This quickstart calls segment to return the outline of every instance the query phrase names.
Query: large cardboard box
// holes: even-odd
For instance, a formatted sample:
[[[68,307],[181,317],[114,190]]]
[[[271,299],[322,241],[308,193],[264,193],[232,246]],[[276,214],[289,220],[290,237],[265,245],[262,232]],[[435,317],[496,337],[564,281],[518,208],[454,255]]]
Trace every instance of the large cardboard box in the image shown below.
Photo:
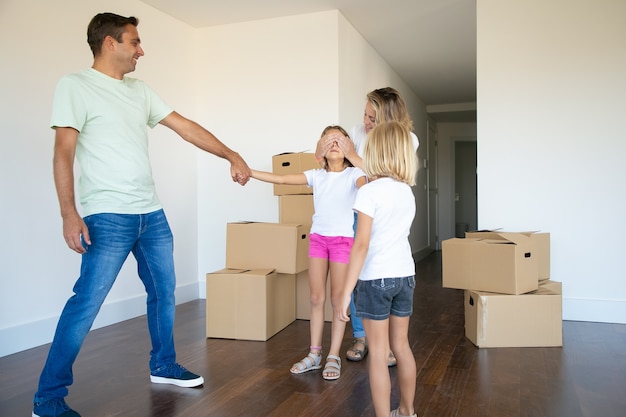
[[[283,329],[295,320],[295,275],[277,273],[272,269],[254,269],[250,270],[226,268],[206,275],[206,334],[208,338],[221,338],[265,341]]]
[[[539,347],[562,346],[562,293],[561,282],[547,281],[543,282],[536,291],[520,295],[509,295],[467,290],[465,292],[465,335],[472,343],[481,348],[486,347]]]
[[[546,232],[520,232],[530,238],[533,246],[532,253],[537,256],[538,272],[538,280],[545,280],[550,278],[550,234]],[[497,230],[482,230],[478,231],[465,232],[465,237],[474,238],[502,239],[508,232]]]
[[[442,241],[442,287],[484,291],[507,294],[520,294],[536,290],[538,286],[537,269],[537,257],[533,256],[531,241],[529,237],[520,233],[508,233],[500,239],[466,238],[454,238]]]
[[[284,195],[278,196],[279,202],[279,223],[290,223],[305,224],[311,226],[314,210],[313,195],[310,194],[306,195]]]
[[[272,157],[272,172],[279,175],[290,174],[297,174],[312,169],[317,169],[321,168],[320,164],[316,161],[314,153],[307,153],[300,152],[296,153],[283,153]],[[274,195],[311,194],[313,189],[305,185],[298,186],[296,185],[290,185],[274,184]]]
[[[235,222],[227,224],[226,267],[243,269],[256,268],[274,268],[278,273],[295,274],[308,269],[308,254],[310,226],[301,224],[289,224],[254,222]]]
[[[296,319],[310,320],[310,289],[308,271],[308,269],[296,275]],[[333,313],[332,304],[330,298],[330,277],[327,278],[326,297],[324,307],[324,320],[332,323]]]

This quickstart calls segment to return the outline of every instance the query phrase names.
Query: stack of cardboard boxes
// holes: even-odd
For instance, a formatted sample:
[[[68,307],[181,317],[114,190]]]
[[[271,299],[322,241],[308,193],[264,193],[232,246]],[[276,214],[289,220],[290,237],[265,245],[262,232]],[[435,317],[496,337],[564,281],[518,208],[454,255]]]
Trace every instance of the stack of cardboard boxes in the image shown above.
[[[265,341],[294,321],[301,306],[299,294],[305,284],[308,293],[308,250],[313,204],[311,189],[305,186],[274,185],[274,194],[279,196],[279,223],[247,222],[227,223],[226,262],[225,269],[206,274],[206,337]],[[289,153],[273,156],[273,172],[281,174],[296,173],[320,167],[312,153]],[[306,307],[308,312],[309,301],[307,294]]]
[[[562,346],[562,283],[550,280],[550,233],[523,232],[519,233],[488,231],[467,232],[465,238],[453,238],[442,242],[442,287],[464,289],[465,336],[478,347],[521,347]]]

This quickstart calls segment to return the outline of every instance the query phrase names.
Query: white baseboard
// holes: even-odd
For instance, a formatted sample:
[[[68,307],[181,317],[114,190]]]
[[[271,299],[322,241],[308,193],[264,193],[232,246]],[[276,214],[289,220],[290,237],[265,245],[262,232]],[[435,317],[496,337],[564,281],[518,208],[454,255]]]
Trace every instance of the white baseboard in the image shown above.
[[[563,320],[610,323],[626,324],[626,301],[620,300],[585,299],[575,298],[568,298],[564,297],[562,302],[563,312]]]
[[[60,316],[60,311],[59,315],[0,330],[0,357],[5,356],[25,350],[46,344],[52,341],[58,320]],[[146,295],[139,296],[103,305],[93,325],[92,330],[114,324],[146,314]],[[193,283],[183,286],[178,286],[176,290],[176,302],[179,304],[198,299],[199,291],[198,287],[200,283]]]

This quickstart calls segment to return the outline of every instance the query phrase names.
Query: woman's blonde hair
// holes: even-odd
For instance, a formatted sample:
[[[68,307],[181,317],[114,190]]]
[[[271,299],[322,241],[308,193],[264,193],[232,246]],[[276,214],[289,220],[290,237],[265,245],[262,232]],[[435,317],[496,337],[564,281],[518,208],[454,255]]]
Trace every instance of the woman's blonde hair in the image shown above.
[[[379,124],[394,121],[399,122],[405,126],[407,130],[412,131],[413,129],[413,123],[408,112],[405,102],[398,91],[391,87],[386,87],[384,88],[376,89],[367,94],[367,98],[376,112],[376,123]]]
[[[369,132],[364,151],[363,164],[364,171],[369,178],[388,177],[406,183],[411,186],[415,185],[415,181],[418,164],[417,158],[410,133],[404,124],[396,121],[386,122],[387,123],[378,124]]]

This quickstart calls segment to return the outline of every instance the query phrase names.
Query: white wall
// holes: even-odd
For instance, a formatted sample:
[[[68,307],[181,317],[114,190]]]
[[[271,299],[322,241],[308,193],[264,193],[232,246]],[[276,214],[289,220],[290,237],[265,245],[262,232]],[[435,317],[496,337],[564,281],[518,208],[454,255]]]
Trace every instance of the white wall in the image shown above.
[[[200,61],[198,83],[200,120],[213,128],[215,133],[240,153],[251,167],[271,172],[271,155],[286,152],[314,150],[319,134],[326,125],[337,123],[337,15],[335,11],[315,14],[264,20],[207,28],[198,31]],[[199,167],[199,246],[199,280],[204,281],[205,273],[225,267],[226,222],[246,220],[278,222],[278,199],[273,194],[273,186],[253,179],[243,188],[230,180],[227,164],[206,163],[207,156],[201,155]]]
[[[334,122],[349,127],[361,120],[367,90],[390,85],[399,89],[409,104],[418,136],[425,138],[425,106],[338,12],[327,12],[196,30],[136,0],[111,0],[106,9],[140,18],[139,31],[145,53],[132,76],[146,80],[175,110],[204,124],[229,146],[241,153],[254,168],[269,170],[272,154],[287,151],[313,150],[322,128]],[[0,249],[1,280],[0,303],[0,356],[50,342],[61,310],[78,275],[80,258],[64,245],[51,167],[53,132],[48,126],[54,88],[59,76],[91,66],[92,57],[86,41],[86,26],[102,6],[78,0],[43,1],[3,0],[0,4],[0,50],[5,58],[0,79],[0,111],[3,129],[0,151],[1,216],[4,234]],[[224,266],[226,222],[240,220],[277,221],[277,200],[268,184],[251,182],[243,188],[230,181],[227,162],[199,152],[160,125],[150,133],[151,156],[157,188],[174,232],[178,303],[204,296],[204,274]],[[131,256],[108,297],[94,327],[99,327],[145,314],[145,296]]]
[[[581,1],[557,0],[550,1],[536,0],[519,1],[477,0],[478,160],[478,218],[480,228],[499,227],[510,230],[543,230],[551,233],[551,277],[563,283],[563,319],[626,323],[626,277],[624,262],[626,228],[624,186],[626,178],[626,129],[623,121],[626,108],[626,2],[618,0]]]

